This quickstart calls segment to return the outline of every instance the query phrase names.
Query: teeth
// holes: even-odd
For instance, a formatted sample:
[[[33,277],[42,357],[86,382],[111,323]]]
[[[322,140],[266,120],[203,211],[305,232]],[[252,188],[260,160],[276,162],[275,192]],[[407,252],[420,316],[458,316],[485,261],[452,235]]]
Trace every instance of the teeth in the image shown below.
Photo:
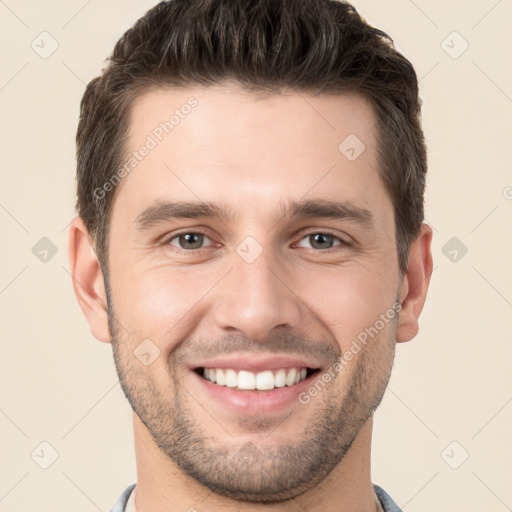
[[[259,390],[269,390],[275,388],[275,381],[274,377],[273,372],[269,370],[270,371],[265,371],[261,372],[256,375],[256,382],[255,387]]]
[[[276,388],[295,385],[306,378],[307,368],[302,368],[280,369],[275,371],[267,370],[258,373],[242,370],[237,373],[234,369],[224,369],[204,368],[203,373],[204,378],[221,386],[225,386],[242,390],[270,390]]]
[[[296,383],[295,382],[297,372],[296,369],[291,369],[288,373],[286,377],[286,384],[287,386],[291,386]]]
[[[283,369],[279,369],[276,373],[274,377],[274,386],[277,387],[284,387],[286,384],[286,371]]]
[[[225,372],[225,385],[228,387],[237,387],[237,381],[238,381],[236,372],[232,369],[227,369]]]
[[[254,373],[246,371],[240,371],[238,374],[238,388],[241,389],[255,389],[255,377]]]

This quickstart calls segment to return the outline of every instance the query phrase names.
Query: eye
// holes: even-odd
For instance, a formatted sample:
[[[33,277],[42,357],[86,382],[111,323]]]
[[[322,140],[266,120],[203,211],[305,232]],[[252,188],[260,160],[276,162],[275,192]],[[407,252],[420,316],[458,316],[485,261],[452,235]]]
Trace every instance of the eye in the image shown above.
[[[188,251],[188,252],[204,248],[203,245],[206,240],[212,241],[205,233],[198,231],[189,231],[176,234],[170,238],[165,243],[165,245],[171,245],[182,251]],[[349,246],[350,244],[341,238],[331,233],[322,231],[320,232],[312,232],[302,238],[298,245],[304,247],[302,244],[304,240],[308,240],[314,250],[328,250],[340,245]]]
[[[313,232],[315,233],[310,233],[301,240],[309,240],[311,244],[313,249],[326,250],[333,248],[333,246],[342,245],[348,246],[349,244],[339,237],[332,234],[328,232]],[[332,243],[337,240],[340,243],[334,244]]]
[[[188,251],[196,249],[201,249],[203,243],[205,239],[210,240],[208,236],[204,233],[200,232],[184,232],[179,234],[175,235],[166,242],[167,244],[172,245],[180,249]],[[173,243],[173,240],[177,240],[177,243]]]

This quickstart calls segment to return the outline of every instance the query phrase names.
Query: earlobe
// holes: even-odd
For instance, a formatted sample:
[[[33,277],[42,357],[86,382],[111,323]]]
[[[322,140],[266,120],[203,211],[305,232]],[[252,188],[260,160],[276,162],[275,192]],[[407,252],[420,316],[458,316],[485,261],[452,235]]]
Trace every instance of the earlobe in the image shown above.
[[[80,217],[76,217],[70,225],[69,233],[68,257],[70,264],[74,291],[80,306],[88,322],[93,336],[100,341],[110,344],[111,338],[108,324],[107,303],[102,270],[95,252],[88,230]]]
[[[402,306],[398,317],[397,334],[397,342],[404,342],[409,341],[415,337],[419,330],[418,320],[425,302],[433,266],[433,262],[431,253],[432,229],[425,223],[423,223],[419,234],[415,240],[411,243],[409,251],[409,264],[407,272],[403,277],[399,295]]]

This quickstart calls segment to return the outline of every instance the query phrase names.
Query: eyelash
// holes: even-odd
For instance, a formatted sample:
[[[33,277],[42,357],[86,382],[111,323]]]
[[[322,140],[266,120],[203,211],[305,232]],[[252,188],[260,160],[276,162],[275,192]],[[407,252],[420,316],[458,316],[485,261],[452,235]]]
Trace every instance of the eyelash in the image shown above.
[[[183,249],[172,245],[171,241],[185,234],[197,234],[202,235],[206,237],[211,240],[211,239],[206,232],[199,230],[189,230],[173,234],[172,237],[165,239],[162,245],[167,246],[172,246],[173,250],[177,250],[175,251],[188,254],[201,251],[202,249],[206,249],[209,247],[203,247],[196,249]],[[336,249],[336,247],[344,246],[349,247],[352,245],[346,241],[338,236],[334,233],[327,230],[323,230],[319,231],[312,231],[303,235],[299,242],[311,235],[318,234],[327,235],[332,237],[341,243],[325,250],[312,248],[311,250],[316,251],[327,253]]]

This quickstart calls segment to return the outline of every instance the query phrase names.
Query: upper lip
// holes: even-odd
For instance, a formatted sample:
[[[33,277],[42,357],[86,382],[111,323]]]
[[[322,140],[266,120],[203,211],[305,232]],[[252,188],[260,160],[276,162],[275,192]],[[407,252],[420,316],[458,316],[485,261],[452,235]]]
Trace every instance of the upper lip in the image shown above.
[[[233,369],[238,371],[243,370],[249,371],[256,373],[267,370],[274,370],[290,368],[305,368],[318,369],[320,366],[313,361],[307,361],[302,358],[296,357],[274,355],[264,356],[257,356],[252,353],[244,355],[228,356],[211,359],[200,362],[190,367],[193,370],[200,368],[220,368]]]

